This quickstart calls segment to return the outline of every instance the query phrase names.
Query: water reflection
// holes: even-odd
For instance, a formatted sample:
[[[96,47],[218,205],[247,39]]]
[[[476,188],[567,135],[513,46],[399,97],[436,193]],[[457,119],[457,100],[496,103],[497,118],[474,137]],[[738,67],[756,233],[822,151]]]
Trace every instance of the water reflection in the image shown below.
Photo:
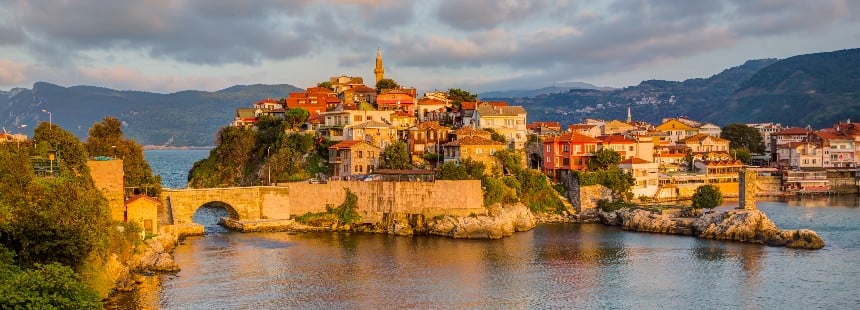
[[[819,230],[829,246],[821,251],[803,251],[679,236],[630,232],[595,224],[569,225],[542,225],[534,230],[501,240],[454,240],[437,237],[398,237],[383,235],[324,233],[303,234],[265,233],[242,234],[227,232],[189,238],[174,252],[182,270],[176,277],[166,279],[161,293],[161,307],[169,309],[202,308],[619,308],[844,308],[860,304],[860,298],[852,291],[860,282],[860,243],[860,212],[853,208],[809,208],[774,202],[760,202],[759,206],[780,226],[799,226]],[[813,212],[813,221],[803,220],[803,212]]]

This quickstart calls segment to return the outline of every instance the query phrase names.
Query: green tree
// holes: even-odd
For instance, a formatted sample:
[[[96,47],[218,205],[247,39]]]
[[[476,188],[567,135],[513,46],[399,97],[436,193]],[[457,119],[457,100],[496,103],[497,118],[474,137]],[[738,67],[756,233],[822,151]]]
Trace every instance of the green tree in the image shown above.
[[[333,91],[335,89],[330,81],[324,81],[319,83],[318,82],[317,86],[320,87],[326,88]]]
[[[491,128],[487,128],[483,130],[490,132],[491,134],[491,140],[505,144],[509,143],[508,142],[506,138],[502,134],[498,133],[495,129]]]
[[[459,110],[462,102],[467,101],[477,101],[477,94],[473,94],[467,91],[457,88],[452,88],[448,90],[448,97],[452,104],[452,108]]]
[[[750,163],[752,156],[751,152],[745,148],[737,148],[731,150],[731,153],[735,159],[739,160],[746,164]]]
[[[697,188],[692,198],[692,207],[696,209],[712,209],[722,204],[722,195],[720,191],[716,186],[712,185],[704,185]]]
[[[101,297],[87,287],[73,269],[58,263],[54,263],[43,265],[39,264],[30,269],[22,270],[8,261],[0,263],[0,298],[0,308],[7,309],[102,309]],[[5,250],[0,247],[0,251]]]
[[[393,89],[400,88],[400,85],[395,81],[391,79],[385,78],[376,83],[376,87],[377,93],[378,95],[384,89]]]
[[[764,152],[764,146],[762,137],[760,133],[757,129],[748,126],[744,124],[736,123],[725,126],[722,130],[720,136],[722,138],[730,141],[730,148],[734,149],[737,148],[744,148],[753,153],[760,154]]]
[[[479,180],[485,177],[484,176],[485,165],[481,162],[468,159],[463,159],[458,166],[458,164],[454,162],[448,162],[443,164],[436,173],[436,179],[441,180]]]
[[[154,175],[148,162],[145,160],[142,147],[133,140],[125,139],[122,129],[122,123],[117,118],[108,116],[104,118],[101,122],[94,123],[90,130],[85,144],[87,151],[90,156],[106,156],[119,158],[123,160],[123,164],[124,180],[127,187],[137,187],[152,196],[158,196],[161,190],[161,181],[160,176]]]
[[[612,168],[617,168],[621,160],[621,157],[619,153],[611,149],[604,148],[594,153],[594,157],[587,161],[587,165],[588,169],[593,171],[600,170],[608,170]]]
[[[345,198],[344,202],[337,207],[327,209],[327,212],[330,213],[335,214],[340,222],[347,224],[352,224],[360,221],[361,217],[358,211],[357,203],[358,199],[357,195],[347,188],[343,188],[346,192]]]
[[[410,169],[412,168],[410,155],[408,153],[406,144],[401,141],[397,142],[387,146],[382,152],[380,166],[381,169]]]
[[[516,150],[504,149],[494,153],[493,156],[497,161],[500,165],[501,173],[505,175],[512,175],[519,174],[523,170],[522,161],[522,156],[520,152]]]
[[[286,111],[284,115],[284,119],[289,129],[293,130],[298,129],[301,125],[305,123],[310,116],[308,111],[303,109],[297,108],[291,108]]]

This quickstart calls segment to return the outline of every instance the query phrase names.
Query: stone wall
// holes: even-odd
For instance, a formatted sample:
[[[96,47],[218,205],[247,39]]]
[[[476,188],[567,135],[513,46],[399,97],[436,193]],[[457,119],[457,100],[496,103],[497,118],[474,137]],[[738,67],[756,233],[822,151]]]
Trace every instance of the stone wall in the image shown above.
[[[582,213],[589,213],[597,211],[597,202],[602,199],[612,201],[613,199],[612,193],[610,189],[601,185],[592,185],[590,186],[581,186],[579,192],[579,209],[575,211]]]
[[[199,207],[209,203],[217,203],[226,207],[233,217],[241,220],[252,219],[260,219],[269,217],[278,218],[290,213],[289,189],[281,187],[237,187],[235,188],[195,189],[173,190],[163,190],[161,198],[162,204],[167,204],[172,216],[173,224],[187,224],[192,222],[192,217]]]
[[[88,160],[87,165],[94,183],[95,187],[101,190],[107,199],[111,214],[111,219],[115,221],[124,221],[124,179],[123,164],[122,160],[116,159],[110,160]]]
[[[752,170],[744,169],[739,172],[739,209],[756,210],[756,181],[757,173]]]
[[[380,222],[384,213],[395,214],[421,214],[426,218],[441,215],[466,216],[473,214],[486,214],[479,180],[439,180],[434,182],[395,182],[331,181],[326,184],[312,184],[301,182],[279,184],[290,189],[289,199],[290,213],[294,216],[312,212],[324,212],[327,206],[336,206],[342,204],[346,196],[345,187],[357,195],[359,212],[364,222]]]

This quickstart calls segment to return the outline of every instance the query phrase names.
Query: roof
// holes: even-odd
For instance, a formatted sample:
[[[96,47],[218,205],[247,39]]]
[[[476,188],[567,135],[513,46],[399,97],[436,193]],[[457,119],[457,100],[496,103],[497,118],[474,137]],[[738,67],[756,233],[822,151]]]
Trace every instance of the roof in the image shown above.
[[[651,162],[637,157],[633,157],[625,160],[623,160],[618,164],[649,164],[653,162]]]
[[[711,138],[713,140],[717,142],[729,142],[729,140],[705,134],[698,134],[691,136],[684,139],[684,143],[700,143],[707,138]]]
[[[529,129],[534,129],[546,127],[547,128],[555,128],[560,130],[561,126],[560,122],[533,122],[528,124],[525,126]]]
[[[411,169],[406,170],[396,169],[378,169],[374,171],[373,170],[373,174],[392,175],[435,175],[435,170]]]
[[[454,134],[458,136],[488,136],[488,138],[491,134],[490,132],[482,129],[477,129],[470,127],[465,127],[455,130]]]
[[[817,143],[805,141],[798,141],[794,142],[791,142],[780,145],[779,146],[778,148],[784,148],[782,149],[789,148],[796,148],[800,146],[807,145],[812,145],[817,147],[818,145]]]
[[[611,135],[607,136],[603,136],[598,138],[603,141],[602,142],[602,143],[607,144],[633,144],[637,142],[635,141],[627,138],[621,135]]]
[[[851,138],[847,137],[846,136],[836,132],[835,132],[816,131],[818,132],[813,132],[813,134],[824,140],[852,140]]]
[[[600,140],[574,132],[570,133],[566,133],[558,136],[551,137],[547,137],[543,142],[563,142],[584,143],[598,143],[602,141]]]
[[[727,160],[723,161],[699,161],[710,167],[716,167],[735,166],[743,166],[743,162],[739,160]]]
[[[508,106],[507,102],[498,101],[492,102],[491,102],[469,101],[465,101],[461,103],[461,109],[466,110],[475,110],[478,106],[483,105],[493,106],[497,107]]]
[[[345,128],[388,128],[392,127],[391,125],[381,122],[372,120],[364,122],[345,126]]]
[[[398,105],[396,104],[405,105],[409,105],[413,104],[414,97],[412,95],[403,93],[387,93],[385,94],[381,94],[377,96],[376,100],[378,105]]]
[[[665,131],[674,129],[687,130],[693,130],[697,128],[695,128],[678,120],[679,119],[671,119],[655,127],[655,130],[660,131]]]
[[[418,100],[418,105],[446,105],[445,101],[440,100],[435,98],[431,98],[425,97]]]
[[[160,204],[160,201],[152,197],[147,196],[142,194],[140,194],[129,198],[125,200],[124,204],[126,205],[130,204],[139,200],[142,200],[151,202],[155,204]]]
[[[376,93],[376,89],[374,88],[369,87],[365,85],[359,85],[361,86],[356,86],[349,89],[347,91],[355,93]]]
[[[399,110],[392,113],[391,116],[404,117],[415,117],[414,114],[405,111]]]
[[[527,113],[525,109],[521,106],[499,106],[485,105],[481,105],[476,108],[477,113],[482,116],[516,116]]]
[[[503,146],[504,144],[500,142],[489,139],[479,136],[463,136],[465,137],[460,137],[456,140],[448,143],[446,145],[454,146],[465,145],[494,145]]]
[[[797,127],[791,127],[778,132],[771,133],[770,135],[772,136],[777,135],[777,136],[782,135],[803,135],[812,133],[812,131],[808,129]]]
[[[256,117],[256,112],[255,114],[256,109],[252,108],[237,108],[236,111],[237,117],[242,118],[252,118]]]
[[[424,121],[426,122],[422,122],[417,125],[417,128],[423,130],[432,129],[436,130],[443,129],[449,129],[446,127],[441,125],[436,121]]]
[[[599,126],[596,125],[588,124],[572,124],[567,127],[568,130],[588,130]]]
[[[330,146],[329,149],[337,150],[342,149],[350,149],[359,144],[363,144],[370,147],[377,148],[379,148],[375,146],[360,140],[345,140],[347,141],[342,141],[337,143],[337,144]]]

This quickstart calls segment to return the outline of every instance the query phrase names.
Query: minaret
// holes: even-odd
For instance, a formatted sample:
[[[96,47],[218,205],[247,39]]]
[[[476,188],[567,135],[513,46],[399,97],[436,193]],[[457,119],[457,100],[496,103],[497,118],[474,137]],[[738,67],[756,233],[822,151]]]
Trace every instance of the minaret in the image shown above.
[[[627,122],[628,124],[632,124],[632,118],[631,109],[632,108],[628,107],[627,116]]]
[[[377,51],[376,61],[376,65],[374,71],[376,82],[377,83],[384,78],[383,60],[380,47]]]

